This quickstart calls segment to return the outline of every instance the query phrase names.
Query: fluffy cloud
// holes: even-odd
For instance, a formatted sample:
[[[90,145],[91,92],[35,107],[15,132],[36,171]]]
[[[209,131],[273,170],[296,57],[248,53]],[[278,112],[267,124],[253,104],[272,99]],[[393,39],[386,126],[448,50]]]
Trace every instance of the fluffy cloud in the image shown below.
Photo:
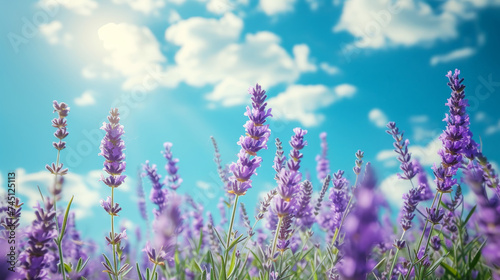
[[[485,134],[489,135],[494,134],[498,132],[500,132],[500,120],[496,123],[498,124],[491,125],[486,128]]]
[[[124,90],[129,90],[140,84],[144,84],[145,78],[152,76],[151,72],[155,69],[162,68],[161,63],[167,62],[160,50],[160,45],[150,30],[146,27],[141,27],[126,23],[117,24],[113,23],[109,23],[99,28],[98,35],[103,45],[106,54],[103,60],[103,64],[126,79],[122,86]],[[152,91],[154,86],[145,88]]]
[[[53,45],[60,44],[69,45],[73,38],[71,34],[62,32],[63,26],[61,22],[56,20],[46,24],[41,24],[39,27],[40,33],[46,38],[49,43]]]
[[[373,108],[368,114],[368,119],[374,124],[378,127],[383,128],[387,125],[388,121],[388,119],[384,112],[377,108]]]
[[[383,194],[385,199],[391,204],[398,207],[399,210],[403,204],[403,194],[408,192],[411,188],[411,183],[407,180],[402,180],[398,178],[397,174],[393,174],[384,179],[380,184],[380,189]]]
[[[55,11],[60,5],[69,10],[77,14],[84,15],[86,16],[91,15],[94,10],[98,8],[98,3],[93,0],[41,0],[38,4],[48,10]]]
[[[216,14],[224,14],[236,10],[238,6],[244,5],[248,5],[249,1],[250,0],[209,0],[208,1],[206,7],[208,11],[213,13]],[[201,0],[203,1],[207,1],[207,0]]]
[[[457,49],[445,54],[437,55],[433,56],[430,60],[430,65],[434,66],[441,63],[445,63],[457,60],[466,58],[472,56],[477,52],[474,48],[467,47],[465,48]]]
[[[339,73],[340,71],[340,69],[338,67],[332,66],[325,62],[322,62],[319,66],[321,70],[322,70],[326,73],[330,75],[334,75]]]
[[[484,0],[480,1],[470,0],[447,0],[441,5],[434,7],[421,0],[349,0],[344,3],[342,14],[338,23],[333,28],[334,32],[347,31],[358,39],[353,45],[358,48],[381,48],[389,46],[411,46],[419,44],[431,44],[438,40],[447,40],[457,38],[458,34],[458,24],[463,20],[469,20],[476,17],[477,10],[492,5],[498,5],[500,1],[494,0]]]
[[[119,4],[125,4],[129,5],[132,9],[143,13],[146,14],[150,14],[156,10],[160,9],[160,8],[164,7],[166,1],[162,0],[113,0],[114,3]]]
[[[63,190],[62,204],[66,205],[73,194],[75,197],[71,209],[75,212],[77,219],[92,216],[92,208],[99,204],[101,197],[98,186],[101,170],[96,171],[92,171],[85,175],[81,175],[70,173],[64,176],[65,182],[63,186]],[[39,185],[43,193],[47,194],[47,188],[53,184],[54,176],[47,171],[43,171],[32,173],[28,173],[23,169],[16,169],[16,182],[19,189],[19,194],[27,198],[25,211],[29,212],[36,203],[41,200],[37,187]]]
[[[276,34],[264,31],[253,34],[246,34],[242,42],[240,40],[244,22],[238,17],[229,12],[219,19],[214,19],[195,17],[178,22],[167,29],[165,36],[168,41],[180,47],[179,51],[175,55],[176,64],[168,68],[165,75],[164,85],[174,87],[180,82],[184,82],[191,86],[201,87],[207,85],[214,85],[214,90],[206,95],[207,100],[226,106],[231,106],[244,103],[248,98],[245,89],[257,82],[263,85],[266,89],[281,83],[290,84],[297,80],[301,73],[316,70],[315,66],[308,61],[309,49],[306,45],[297,45],[293,47],[293,57],[280,45],[280,39]]]
[[[293,10],[294,5],[296,1],[294,0],[259,0],[259,6],[261,10],[265,13],[270,16],[291,11]]]
[[[96,100],[95,102],[94,94],[92,91],[88,90],[84,92],[83,92],[81,96],[77,97],[74,99],[74,103],[78,106],[86,106],[95,104]]]
[[[409,120],[411,123],[418,124],[425,123],[429,121],[429,117],[426,115],[414,115],[416,116],[411,116]]]
[[[334,88],[329,88],[323,85],[290,85],[285,91],[270,99],[269,98],[268,104],[273,110],[273,114],[277,119],[286,120],[295,120],[300,122],[305,126],[314,126],[318,125],[324,120],[325,116],[322,114],[315,112],[319,109],[327,107],[340,99],[354,95],[355,91],[355,87],[348,85],[341,85]],[[349,91],[345,89],[349,87]]]

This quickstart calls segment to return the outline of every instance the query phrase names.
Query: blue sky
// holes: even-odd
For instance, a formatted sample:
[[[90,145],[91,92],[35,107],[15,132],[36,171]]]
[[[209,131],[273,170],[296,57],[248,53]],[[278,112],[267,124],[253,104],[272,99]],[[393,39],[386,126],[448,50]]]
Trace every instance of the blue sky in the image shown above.
[[[64,101],[71,107],[68,123],[67,149],[62,152],[62,162],[71,169],[64,190],[64,201],[75,195],[74,207],[84,236],[104,234],[108,219],[99,206],[99,200],[109,195],[110,190],[99,180],[103,159],[97,155],[103,132],[99,130],[111,107],[119,107],[125,129],[128,180],[118,193],[118,200],[124,207],[122,218],[142,226],[137,211],[135,189],[138,168],[147,160],[157,164],[162,175],[165,161],[160,153],[166,141],[173,142],[173,156],[180,159],[179,172],[184,181],[178,192],[190,193],[212,211],[222,192],[216,173],[210,136],[218,139],[223,161],[229,163],[236,159],[237,141],[243,132],[245,106],[250,104],[247,88],[259,82],[267,92],[275,117],[271,120],[272,138],[280,137],[287,152],[292,129],[299,126],[308,130],[303,167],[310,172],[315,190],[320,188],[315,171],[315,156],[320,152],[319,132],[327,131],[332,172],[343,168],[348,178],[353,179],[354,153],[361,148],[377,170],[381,190],[395,206],[409,187],[407,183],[394,180],[397,169],[390,136],[385,133],[385,122],[394,120],[411,141],[413,156],[420,157],[427,171],[439,159],[436,152],[441,144],[436,139],[444,128],[445,103],[450,93],[445,75],[449,69],[461,68],[470,102],[471,127],[477,142],[481,136],[484,153],[494,162],[500,161],[500,114],[497,107],[500,102],[500,36],[496,26],[500,26],[500,2],[492,0],[393,1],[377,0],[324,1],[316,0],[118,0],[106,1],[84,0],[43,0],[39,1],[5,1],[0,4],[4,19],[0,31],[2,101],[1,105],[0,190],[5,193],[7,171],[17,171],[18,194],[31,207],[38,198],[36,186],[46,189],[53,179],[43,167],[56,159],[56,153],[51,144],[54,139],[51,125],[53,100]],[[257,203],[259,195],[274,186],[272,164],[275,147],[271,142],[268,150],[262,151],[263,163],[251,189],[243,199],[249,208]],[[25,207],[24,224],[33,217],[29,208]],[[146,192],[149,193],[150,183],[145,181]]]

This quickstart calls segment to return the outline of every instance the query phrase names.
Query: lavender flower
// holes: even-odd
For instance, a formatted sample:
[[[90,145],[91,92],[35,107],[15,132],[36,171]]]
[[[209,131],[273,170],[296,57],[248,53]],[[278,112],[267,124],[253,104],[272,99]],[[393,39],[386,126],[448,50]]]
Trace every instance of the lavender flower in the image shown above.
[[[441,239],[439,238],[440,237],[436,235],[431,238],[430,245],[435,251],[439,251],[441,247]]]
[[[36,211],[35,212],[36,218],[27,232],[28,240],[26,248],[21,253],[19,257],[20,264],[17,271],[26,279],[32,279],[41,280],[50,279],[48,271],[50,264],[56,261],[53,254],[49,254],[49,247],[53,244],[53,240],[57,235],[54,218],[56,214],[51,200],[48,197],[45,201],[43,209],[38,203],[35,207]]]
[[[161,248],[160,251],[163,251],[166,255],[165,259],[171,266],[174,262],[175,249],[177,242],[177,238],[182,228],[182,222],[179,207],[180,203],[180,199],[173,197],[164,212],[161,213],[154,222],[153,226],[155,234],[154,245],[155,248]]]
[[[477,145],[472,138],[472,134],[469,129],[469,117],[465,110],[468,104],[464,91],[465,86],[460,83],[464,80],[459,78],[460,71],[456,69],[453,75],[450,70],[446,76],[449,78],[449,85],[452,91],[451,96],[446,104],[449,108],[449,112],[444,119],[447,123],[446,130],[441,134],[440,139],[442,143],[442,147],[438,152],[442,160],[440,166],[434,166],[433,168],[436,179],[437,190],[444,193],[449,192],[456,183],[456,179],[452,179],[461,165],[464,156],[473,160],[477,152]]]
[[[313,208],[311,205],[311,200],[313,191],[312,186],[313,185],[307,180],[300,184],[300,188],[296,202],[293,208],[293,215],[296,219],[298,226],[304,229],[310,229],[312,226],[315,220],[313,212]]]
[[[366,164],[366,172],[361,186],[355,190],[356,204],[351,214],[347,218],[344,226],[346,239],[343,247],[344,256],[338,267],[339,272],[343,279],[365,279],[367,274],[373,268],[374,264],[369,263],[367,259],[375,245],[381,241],[381,229],[378,220],[377,208],[378,200],[374,190],[376,182],[370,163]]]
[[[338,173],[334,173],[333,187],[330,191],[329,199],[332,203],[332,210],[338,213],[342,213],[346,210],[348,199],[346,192],[346,186],[348,185],[348,181],[343,177],[344,171],[338,169]]]
[[[465,179],[470,188],[475,194],[477,199],[476,200],[478,204],[477,217],[480,232],[485,235],[487,242],[481,253],[488,264],[496,268],[500,267],[500,256],[498,253],[498,249],[500,246],[500,201],[496,197],[493,199],[489,199],[486,190],[484,172],[482,168],[478,166],[475,162],[471,162],[465,171]],[[500,278],[500,269],[492,269],[493,279]]]
[[[323,131],[320,135],[321,143],[321,154],[317,155],[316,157],[317,167],[316,165],[317,176],[318,180],[323,181],[330,172],[329,161],[327,157],[328,146],[326,138],[328,133],[324,132]]]
[[[314,215],[318,215],[321,208],[321,205],[324,197],[329,186],[331,178],[330,175],[327,175],[323,181],[323,184],[318,198],[317,202],[315,206],[315,210]]]
[[[137,189],[138,205],[141,216],[146,222],[148,221],[148,217],[147,213],[145,196],[144,189],[142,183],[142,178],[140,170],[138,170],[137,179],[138,180],[137,185]]]
[[[404,231],[409,230],[412,226],[412,221],[415,215],[414,213],[418,205],[421,200],[421,195],[424,189],[424,185],[419,185],[419,187],[413,188],[409,190],[409,192],[403,195],[404,202],[402,210],[403,214],[401,221],[401,225]]]
[[[57,162],[50,165],[46,165],[46,169],[50,172],[55,175],[55,179],[54,184],[50,190],[53,195],[54,199],[59,200],[60,196],[62,183],[61,179],[58,180],[58,175],[62,176],[67,173],[68,169],[63,169],[63,164],[59,162],[60,151],[66,148],[66,142],[62,141],[68,136],[67,128],[66,130],[67,124],[66,118],[70,110],[70,108],[64,102],[60,103],[54,100],[53,102],[54,112],[58,112],[59,117],[52,120],[52,126],[57,129],[54,135],[58,140],[58,142],[53,142],[54,148],[58,151]]]
[[[279,228],[278,239],[276,246],[277,249],[282,253],[288,249],[290,244],[290,240],[289,239],[291,235],[292,231],[291,229],[292,221],[292,215],[288,215],[283,218],[283,219],[281,227]]]
[[[182,179],[178,174],[178,168],[176,165],[179,161],[176,157],[174,160],[171,150],[173,144],[169,142],[165,142],[164,145],[165,151],[163,152],[164,156],[167,161],[167,163],[165,166],[166,171],[168,172],[169,176],[165,178],[164,184],[169,186],[172,190],[175,190],[179,188],[183,180]]]
[[[416,174],[415,167],[414,169],[413,164],[411,161],[411,155],[408,151],[409,139],[404,140],[403,136],[404,132],[400,133],[398,128],[396,126],[395,122],[390,122],[386,125],[389,130],[385,131],[395,139],[394,145],[395,149],[393,150],[399,155],[397,160],[401,162],[400,168],[403,172],[403,175],[398,174],[398,177],[405,180],[411,180]]]
[[[118,204],[114,202],[114,189],[119,187],[124,181],[126,176],[121,173],[125,171],[126,164],[124,160],[126,155],[122,152],[125,148],[124,142],[121,138],[124,133],[123,127],[119,122],[119,116],[118,109],[111,109],[108,118],[109,123],[103,123],[102,129],[106,131],[106,134],[101,142],[101,154],[105,159],[103,170],[108,173],[108,177],[101,176],[101,180],[108,186],[112,188],[111,195],[106,201],[101,201],[102,206],[107,213],[111,216],[111,231],[106,238],[108,245],[111,245],[113,253],[113,263],[111,268],[107,263],[101,262],[105,268],[104,272],[108,273],[108,277],[112,275],[117,279],[125,274],[129,265],[127,262],[118,268],[117,253],[120,249],[120,244],[122,240],[127,238],[125,231],[118,233],[114,233],[114,218],[121,209]]]
[[[154,209],[153,212],[157,215],[163,211],[166,206],[167,200],[167,190],[163,189],[163,183],[160,182],[161,176],[157,174],[157,168],[155,164],[149,166],[149,161],[147,161],[143,166],[144,173],[142,173],[142,177],[147,176],[150,180],[152,184],[152,189],[150,195],[150,200],[158,206],[158,210]]]
[[[103,123],[102,129],[107,132],[100,145],[101,153],[98,155],[102,155],[105,159],[103,170],[110,175],[107,177],[101,176],[101,180],[107,185],[112,188],[117,188],[123,183],[126,177],[125,175],[121,175],[125,170],[126,164],[124,160],[126,155],[122,152],[125,148],[124,142],[121,138],[124,133],[123,126],[119,122],[120,118],[119,117],[118,109],[112,109],[108,118],[109,123]]]
[[[262,149],[267,149],[267,143],[270,133],[269,125],[264,125],[267,118],[271,116],[271,109],[266,110],[266,105],[265,100],[267,97],[264,90],[257,84],[255,88],[248,91],[252,96],[252,110],[248,106],[245,114],[249,119],[244,126],[246,130],[246,136],[241,136],[238,143],[241,147],[238,157],[238,162],[230,164],[230,169],[233,175],[229,179],[229,192],[238,196],[245,195],[247,190],[252,187],[250,178],[255,172],[256,168],[260,166],[262,159],[256,156],[257,152]],[[249,157],[254,156],[254,158]]]
[[[284,156],[284,152],[282,147],[282,143],[279,138],[276,138],[275,143],[277,150],[276,149],[276,154],[274,159],[274,163],[273,167],[276,172],[276,174],[275,179],[278,180],[278,175],[283,167],[284,167],[286,159],[286,156]]]
[[[353,170],[357,177],[359,175],[361,171],[361,167],[363,162],[362,159],[364,155],[364,152],[360,150],[358,150],[355,155],[356,157],[355,164],[355,168],[354,166]]]

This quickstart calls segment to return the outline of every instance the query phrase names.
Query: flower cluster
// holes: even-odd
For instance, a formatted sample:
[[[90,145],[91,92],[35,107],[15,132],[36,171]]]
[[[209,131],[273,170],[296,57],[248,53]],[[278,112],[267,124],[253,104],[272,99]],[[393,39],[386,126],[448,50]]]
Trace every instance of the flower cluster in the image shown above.
[[[327,141],[326,136],[327,138],[327,133],[323,131],[320,135],[321,144],[321,154],[317,155],[316,157],[317,167],[316,165],[317,176],[320,181],[323,181],[330,172],[329,161],[327,157],[328,147]]]
[[[182,182],[183,181],[181,177],[177,174],[178,168],[176,165],[179,161],[176,157],[174,160],[171,150],[173,144],[169,142],[165,142],[164,145],[165,151],[163,151],[163,154],[166,160],[167,160],[167,164],[165,166],[166,171],[168,172],[169,176],[165,178],[164,185],[168,185],[172,190],[175,190],[179,188]]]
[[[54,112],[57,112],[59,117],[52,120],[52,126],[57,129],[54,135],[58,140],[58,142],[53,142],[53,147],[58,151],[57,162],[50,165],[46,165],[46,169],[50,172],[55,175],[55,179],[54,184],[50,189],[50,191],[57,200],[60,199],[60,195],[62,190],[62,176],[68,173],[68,168],[63,169],[63,164],[59,162],[60,155],[60,151],[66,148],[66,142],[62,141],[68,136],[67,127],[67,123],[66,118],[68,115],[70,108],[64,102],[60,103],[54,100],[53,103]],[[57,176],[61,176],[58,181]]]
[[[269,125],[265,125],[266,119],[271,116],[271,109],[266,109],[267,103],[265,103],[267,96],[265,90],[262,90],[260,85],[257,84],[255,88],[250,88],[248,93],[252,95],[252,109],[247,106],[245,115],[250,119],[245,124],[246,136],[241,136],[237,144],[241,146],[237,162],[230,165],[230,170],[233,174],[229,179],[229,192],[238,196],[245,195],[247,190],[251,187],[251,177],[260,165],[262,159],[255,154],[262,149],[267,149],[267,144],[270,134]]]
[[[109,123],[103,123],[101,129],[105,131],[106,133],[100,145],[101,153],[98,155],[102,155],[105,159],[103,170],[109,175],[108,177],[101,176],[101,180],[107,185],[112,188],[117,188],[125,181],[126,176],[121,174],[125,171],[126,164],[124,160],[125,159],[125,155],[123,151],[125,148],[124,142],[121,137],[124,133],[123,127],[119,122],[120,118],[119,117],[118,109],[112,109],[108,118]]]
[[[401,162],[400,168],[403,172],[403,175],[399,174],[398,175],[399,178],[407,180],[411,180],[416,174],[416,171],[411,160],[411,154],[408,150],[409,140],[403,138],[404,132],[400,132],[398,128],[394,122],[390,122],[386,125],[389,130],[385,131],[392,136],[395,140],[394,144],[394,151],[399,155],[397,159]]]
[[[449,82],[448,84],[452,91],[451,96],[446,104],[449,108],[449,112],[444,119],[447,123],[446,130],[441,134],[440,139],[442,143],[442,147],[438,152],[441,158],[441,165],[433,167],[437,189],[440,192],[450,192],[452,188],[458,181],[453,178],[461,164],[464,157],[473,159],[477,153],[477,144],[472,138],[472,134],[469,128],[470,121],[466,109],[468,102],[465,98],[464,87],[462,84],[463,79],[459,78],[460,72],[457,68],[454,73],[449,71],[447,75]]]
[[[18,272],[26,279],[34,279],[41,280],[50,279],[48,270],[51,264],[58,260],[54,258],[54,255],[49,253],[50,247],[54,246],[53,239],[57,236],[57,232],[55,228],[55,214],[54,205],[50,198],[46,198],[43,208],[37,203],[35,214],[36,218],[27,232],[28,242],[26,248],[20,253],[19,260],[20,263]]]
[[[367,162],[365,174],[360,186],[355,192],[356,204],[352,212],[347,218],[345,222],[345,233],[346,239],[343,248],[344,256],[338,266],[339,272],[343,279],[366,279],[366,276],[375,265],[367,261],[373,247],[381,241],[381,230],[378,218],[377,206],[379,201],[375,192],[376,179],[370,164]]]

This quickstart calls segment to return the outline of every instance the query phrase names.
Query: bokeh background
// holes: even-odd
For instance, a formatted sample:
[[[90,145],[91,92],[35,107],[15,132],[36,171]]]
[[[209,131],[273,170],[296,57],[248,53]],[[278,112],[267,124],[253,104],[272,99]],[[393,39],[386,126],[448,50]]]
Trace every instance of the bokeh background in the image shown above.
[[[178,192],[187,193],[213,213],[223,191],[213,159],[212,135],[218,141],[223,162],[230,163],[236,159],[238,137],[244,132],[245,107],[251,103],[246,89],[259,82],[268,93],[268,104],[273,110],[274,118],[270,119],[271,139],[278,137],[283,141],[286,153],[293,128],[302,127],[308,131],[303,163],[317,192],[320,188],[315,169],[315,156],[320,153],[319,133],[327,132],[331,170],[346,169],[346,177],[353,180],[354,153],[359,149],[365,151],[365,159],[373,164],[378,175],[380,190],[395,209],[401,205],[401,195],[411,187],[407,182],[397,180],[398,165],[392,149],[392,138],[384,132],[387,121],[395,121],[410,140],[413,155],[419,158],[430,175],[432,163],[438,163],[439,135],[444,128],[445,103],[450,93],[445,75],[450,70],[461,69],[470,105],[469,111],[474,139],[482,142],[483,150],[498,171],[500,135],[500,0],[454,0],[432,1],[408,0],[350,0],[346,1],[294,0],[43,0],[39,1],[1,1],[2,21],[0,28],[0,84],[1,88],[0,115],[0,195],[6,192],[7,172],[16,171],[17,195],[26,203],[22,213],[22,224],[30,223],[34,216],[32,206],[39,200],[38,185],[45,193],[53,178],[43,166],[56,161],[52,123],[52,100],[69,103],[67,149],[62,151],[61,162],[70,169],[64,187],[64,203],[75,194],[73,207],[82,236],[104,241],[109,218],[98,204],[110,194],[109,188],[99,181],[104,159],[97,154],[104,132],[99,129],[112,107],[119,108],[125,130],[127,183],[118,189],[117,201],[124,207],[119,221],[130,229],[145,225],[138,213],[136,187],[140,179],[138,172],[146,159],[158,165],[160,174],[165,175],[165,161],[161,153],[164,142],[172,142],[174,158],[179,158],[179,173],[184,180]],[[261,195],[275,186],[272,165],[275,148],[271,140],[268,150],[262,151],[263,162],[254,181],[254,186],[242,200],[251,210]],[[143,183],[148,197],[151,186],[145,177]],[[473,204],[473,197],[466,195],[467,200]]]

